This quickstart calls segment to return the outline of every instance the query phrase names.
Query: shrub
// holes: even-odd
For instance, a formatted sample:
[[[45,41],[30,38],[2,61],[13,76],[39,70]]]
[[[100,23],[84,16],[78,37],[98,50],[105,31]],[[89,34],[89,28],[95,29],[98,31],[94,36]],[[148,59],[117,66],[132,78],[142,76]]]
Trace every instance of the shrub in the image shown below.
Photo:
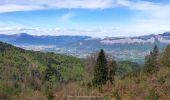
[[[161,77],[158,81],[161,85],[165,83],[166,81],[164,77]]]
[[[115,100],[121,100],[121,98],[118,92],[116,90],[115,92],[114,90],[113,95],[115,98]]]
[[[47,99],[50,100],[54,100],[55,96],[52,92],[49,92],[47,95]]]
[[[159,99],[159,95],[155,90],[151,90],[150,89],[149,94],[147,98],[147,100],[158,100]]]
[[[88,88],[92,88],[92,83],[90,82],[88,82],[87,85]]]

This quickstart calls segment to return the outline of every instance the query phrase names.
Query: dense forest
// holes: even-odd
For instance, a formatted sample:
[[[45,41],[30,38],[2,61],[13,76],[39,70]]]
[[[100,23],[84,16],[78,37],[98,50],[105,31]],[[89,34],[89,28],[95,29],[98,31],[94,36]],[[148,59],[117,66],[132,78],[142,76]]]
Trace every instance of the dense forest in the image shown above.
[[[75,58],[75,57],[57,54],[50,52],[44,53],[36,51],[30,51],[19,48],[6,43],[0,42],[0,100],[68,100],[68,98],[71,100],[77,100],[81,99],[86,100],[89,98],[94,99],[95,96],[99,100],[170,100],[170,50],[170,45],[166,48],[164,52],[160,53],[157,46],[153,47],[153,50],[146,56],[144,64],[140,64],[129,61],[117,61],[112,57],[110,57],[102,48],[99,53],[95,53],[84,59]],[[75,98],[79,96],[81,98]]]
[[[21,99],[28,99],[31,97],[30,95],[34,94],[35,91],[40,92],[41,97],[43,100],[44,96],[44,93],[47,97],[53,94],[52,93],[52,92],[60,88],[62,84],[66,84],[72,81],[77,81],[82,79],[85,73],[83,66],[83,64],[81,60],[74,57],[57,54],[51,53],[44,53],[31,51],[27,51],[13,46],[5,43],[0,42],[0,100],[3,99],[13,99],[15,100],[20,98]],[[38,100],[41,98],[37,98]],[[27,96],[24,95],[29,95]]]

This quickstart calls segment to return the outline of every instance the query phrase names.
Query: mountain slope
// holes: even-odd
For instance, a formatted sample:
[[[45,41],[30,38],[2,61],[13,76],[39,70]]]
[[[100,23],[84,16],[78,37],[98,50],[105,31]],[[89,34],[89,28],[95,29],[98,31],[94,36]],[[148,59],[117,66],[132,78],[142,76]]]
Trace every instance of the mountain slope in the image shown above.
[[[79,98],[79,97],[83,99],[90,98],[94,98],[92,97],[98,98],[102,100],[169,100],[170,98],[170,63],[169,65],[170,57],[170,45],[168,45],[166,49],[163,53],[159,54],[158,53],[155,47],[150,55],[152,56],[151,60],[155,59],[155,61],[153,61],[146,59],[146,63],[139,68],[139,65],[134,63],[125,61],[126,62],[117,62],[117,64],[116,73],[120,73],[120,75],[122,75],[127,72],[123,69],[128,67],[129,70],[131,70],[130,72],[119,79],[116,78],[118,74],[114,74],[114,84],[111,84],[109,80],[105,85],[97,87],[93,85],[93,81],[89,80],[85,80],[83,81],[84,83],[80,85],[75,83],[74,84],[70,84],[68,85],[60,91],[59,91],[55,94],[59,95],[57,99],[59,99],[63,98],[62,100],[66,100],[64,98],[67,98],[68,95],[72,95],[76,97],[74,98]],[[70,90],[74,88],[74,91],[70,91]],[[153,54],[155,55],[153,57],[152,53]],[[77,91],[79,91],[78,95]],[[95,74],[94,72],[93,75]]]
[[[166,67],[162,66],[161,67],[159,71],[160,72],[155,73],[152,75],[147,75],[142,72],[138,71],[130,74],[123,79],[116,82],[115,85],[113,92],[109,95],[115,98],[116,97],[118,97],[122,99],[133,100],[169,100],[170,98],[170,76],[170,69]]]
[[[66,84],[72,81],[80,80],[82,79],[84,75],[84,71],[83,64],[81,60],[70,56],[66,56],[58,54],[50,53],[44,53],[31,51],[27,51],[23,49],[1,42],[0,43],[0,94],[0,100],[1,98],[1,94],[6,95],[10,98],[11,97],[12,98],[14,94],[16,96],[22,93],[24,93],[30,91],[34,92],[35,91],[42,91],[42,93],[45,93],[49,91],[57,89],[60,85],[65,84]]]

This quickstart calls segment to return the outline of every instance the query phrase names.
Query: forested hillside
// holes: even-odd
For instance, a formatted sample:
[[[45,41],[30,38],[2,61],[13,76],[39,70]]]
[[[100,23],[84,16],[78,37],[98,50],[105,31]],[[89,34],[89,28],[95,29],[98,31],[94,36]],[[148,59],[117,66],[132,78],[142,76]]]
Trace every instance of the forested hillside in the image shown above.
[[[60,91],[55,94],[59,94],[59,97],[56,99],[60,99],[64,100],[66,99],[68,95],[72,95],[79,100],[83,99],[94,98],[94,97],[99,99],[97,100],[169,100],[170,98],[170,63],[169,65],[170,59],[170,46],[169,44],[163,53],[159,53],[159,49],[156,45],[153,49],[145,58],[145,64],[139,66],[138,64],[127,61],[118,62],[113,59],[111,61],[103,52],[103,50],[99,53],[96,59],[97,60],[92,60],[91,56],[91,60],[96,63],[92,64],[94,68],[93,71],[89,70],[87,70],[88,74],[90,71],[90,73],[93,77],[86,76],[86,80],[83,81],[82,84],[69,84],[64,88]]]
[[[51,53],[44,53],[31,51],[27,51],[13,46],[5,43],[0,42],[0,100],[13,99],[15,100],[20,99],[25,100],[22,98],[29,99],[34,98],[34,100],[37,100],[45,98],[52,98],[53,96],[52,92],[55,90],[59,89],[63,84],[66,84],[72,81],[81,80],[85,74],[82,61],[79,59],[69,56]],[[33,93],[35,95],[33,96],[40,95],[42,96],[32,97]]]
[[[102,97],[98,100],[170,100],[170,67],[169,63],[170,59],[170,44],[163,53],[159,53],[159,49],[156,45],[153,49],[145,58],[145,65],[140,65],[136,63],[128,61],[117,61],[115,60],[102,50],[97,54],[93,54],[85,59],[80,59],[70,56],[60,55],[62,54],[36,52],[34,51],[29,51],[1,42],[0,43],[0,100],[67,100],[69,96],[74,96],[77,100],[77,96],[83,97],[84,99],[94,97]]]

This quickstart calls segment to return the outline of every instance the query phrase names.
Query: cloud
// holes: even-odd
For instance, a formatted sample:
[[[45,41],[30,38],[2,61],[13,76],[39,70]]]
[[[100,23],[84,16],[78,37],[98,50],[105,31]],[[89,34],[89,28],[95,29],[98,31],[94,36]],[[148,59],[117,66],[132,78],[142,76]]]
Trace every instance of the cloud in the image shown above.
[[[22,27],[0,27],[0,34],[13,34],[24,33],[28,33],[34,35],[58,35],[56,36],[63,35],[76,35],[98,37],[102,37],[100,38],[106,37],[125,36],[137,36],[151,34],[158,34],[162,33],[166,31],[170,31],[169,29],[170,25],[170,24],[164,25],[162,24],[164,23],[160,23],[160,25],[158,25],[154,23],[147,23],[147,25],[145,21],[138,22],[134,23],[127,26],[119,26],[115,28],[116,27],[110,28],[99,28],[93,29],[95,28],[89,29],[85,29],[87,28],[82,29],[78,28],[79,29],[73,28],[75,29],[63,29],[59,28],[51,29],[40,28]]]
[[[134,2],[135,1],[125,0],[117,0],[116,3],[118,5],[120,6],[118,7],[125,7],[131,10],[134,10],[144,12],[147,17],[148,14],[148,16],[160,18],[166,18],[164,17],[168,18],[167,17],[169,18],[170,16],[170,12],[169,14],[170,8],[170,3],[165,3],[167,4],[163,3],[157,3],[149,1],[150,0],[146,1],[141,0]]]
[[[74,8],[89,9],[98,9],[113,8],[113,9],[116,7],[126,7],[127,9],[134,10],[142,11],[143,12],[154,17],[163,17],[161,18],[169,17],[170,5],[169,3],[165,4],[161,3],[156,3],[151,1],[137,0],[136,1],[132,0],[1,0],[0,7],[0,13],[14,12],[19,11],[30,11],[35,10],[54,9],[70,9]],[[68,15],[68,16],[69,17],[72,14]],[[67,16],[66,17],[64,18],[67,18]]]
[[[4,5],[0,5],[0,13],[14,12],[19,11],[28,11],[35,10],[46,9],[42,6],[38,6],[28,5],[24,5],[10,4],[6,4]]]
[[[170,12],[169,14],[170,8],[170,4],[168,3],[159,2],[159,3],[148,1],[140,0],[133,2],[135,1],[129,0],[117,0],[116,2],[117,6],[122,7],[124,7],[130,10],[131,11],[137,11],[137,13],[134,13],[134,17],[135,16],[131,22],[128,25],[124,26],[119,26],[120,30],[117,31],[120,32],[126,33],[130,35],[135,33],[139,35],[145,34],[156,33],[160,33],[165,31],[169,31],[170,23],[168,23],[170,20]]]
[[[34,10],[51,9],[70,9],[74,8],[89,9],[93,9],[120,8],[122,7],[126,9],[130,12],[132,11],[136,11],[138,13],[133,13],[133,17],[132,19],[128,24],[111,26],[112,28],[108,26],[102,28],[98,28],[98,26],[93,26],[97,29],[85,29],[87,28],[82,29],[75,27],[77,28],[71,29],[46,29],[34,28],[30,28],[21,24],[10,22],[3,22],[7,24],[3,24],[0,21],[0,33],[14,33],[27,32],[33,34],[46,35],[44,34],[57,35],[79,35],[79,34],[83,35],[98,36],[102,37],[107,35],[108,36],[123,36],[126,34],[130,36],[131,35],[138,35],[154,33],[159,33],[170,30],[170,23],[168,23],[170,20],[170,4],[152,2],[153,0],[148,1],[144,0],[1,0],[0,5],[0,13],[12,12],[19,11],[30,11]],[[67,24],[71,26],[77,26],[72,24],[77,23],[73,21],[72,22],[72,18],[76,16],[74,12],[68,12],[61,16],[60,16],[59,20],[63,22],[68,22]],[[111,13],[115,13],[113,12],[108,12]]]
[[[136,1],[128,0],[116,0],[115,3],[119,6],[121,6],[129,8],[135,10],[147,11],[148,10],[154,10],[156,7],[156,9],[159,8],[164,8],[164,5],[163,7],[161,3],[157,3],[147,0],[149,1],[140,0]]]
[[[168,2],[167,4],[151,2],[152,1],[136,0],[137,1],[131,0],[1,0],[0,7],[0,13],[12,12],[21,11],[30,11],[35,10],[54,9],[70,9],[74,8],[89,9],[98,9],[113,8],[113,9],[116,7],[125,7],[130,10],[135,10],[143,12],[147,16],[162,18],[169,18],[170,16],[170,12],[169,14],[170,9],[170,5]],[[74,14],[70,14],[70,13],[66,15],[61,19],[65,20],[69,19]]]
[[[64,8],[69,9],[76,8],[93,9],[101,9],[108,8],[112,7],[112,4],[113,0],[10,0],[12,1],[8,0],[1,0],[0,7],[0,13],[12,12],[21,11],[39,10],[46,9],[60,9]]]
[[[60,21],[65,22],[70,21],[71,18],[75,16],[75,13],[71,12],[69,12],[63,15],[59,18]]]
[[[97,9],[97,8],[101,9],[108,8],[112,7],[112,4],[113,0],[61,0],[63,1],[59,0],[61,1],[57,0],[59,1],[48,5],[51,7],[58,8],[70,8],[68,9],[73,8],[80,8],[93,9]]]

